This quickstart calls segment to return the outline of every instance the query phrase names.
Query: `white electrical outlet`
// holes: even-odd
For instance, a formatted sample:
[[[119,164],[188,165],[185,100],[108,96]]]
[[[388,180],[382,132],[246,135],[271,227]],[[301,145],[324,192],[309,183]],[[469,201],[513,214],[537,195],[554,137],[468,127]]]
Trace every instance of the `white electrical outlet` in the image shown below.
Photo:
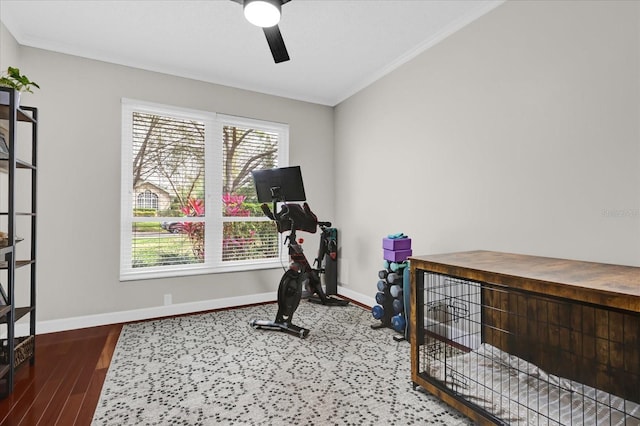
[[[172,294],[165,294],[164,297],[164,304],[165,306],[173,304],[172,303]]]

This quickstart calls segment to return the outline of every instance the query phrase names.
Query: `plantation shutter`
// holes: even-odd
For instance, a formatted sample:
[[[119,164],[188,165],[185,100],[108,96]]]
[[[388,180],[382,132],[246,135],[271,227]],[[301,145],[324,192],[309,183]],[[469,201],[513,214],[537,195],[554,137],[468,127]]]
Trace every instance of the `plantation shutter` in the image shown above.
[[[222,245],[222,261],[266,260],[279,258],[280,249],[277,231],[274,222],[267,219],[262,211],[258,202],[251,171],[279,167],[279,148],[283,134],[281,129],[272,127],[262,122],[232,117],[227,117],[222,120],[223,143],[222,148],[223,173],[222,188],[223,203],[222,208],[223,236]]]
[[[128,191],[131,196],[131,203],[128,212],[130,223],[128,250],[123,250],[123,255],[121,272],[135,275],[139,271],[150,272],[173,271],[205,264],[206,207],[204,203],[205,187],[205,121],[166,112],[138,108],[128,111],[127,123],[130,127],[131,147],[128,160],[130,177]]]
[[[274,223],[264,216],[257,199],[251,170],[279,167],[287,164],[288,126],[280,124],[123,99],[122,199],[120,280],[127,280],[278,267],[282,248]]]

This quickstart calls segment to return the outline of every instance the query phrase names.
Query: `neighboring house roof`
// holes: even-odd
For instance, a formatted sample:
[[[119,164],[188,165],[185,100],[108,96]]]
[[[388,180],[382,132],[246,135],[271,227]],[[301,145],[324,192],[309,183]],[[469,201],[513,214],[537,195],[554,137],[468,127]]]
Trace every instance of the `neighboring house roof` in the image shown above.
[[[168,191],[161,187],[150,182],[144,181],[140,181],[139,183],[135,185],[134,190],[141,188],[149,189],[149,187],[152,187],[156,192],[160,192],[169,196],[170,194]]]

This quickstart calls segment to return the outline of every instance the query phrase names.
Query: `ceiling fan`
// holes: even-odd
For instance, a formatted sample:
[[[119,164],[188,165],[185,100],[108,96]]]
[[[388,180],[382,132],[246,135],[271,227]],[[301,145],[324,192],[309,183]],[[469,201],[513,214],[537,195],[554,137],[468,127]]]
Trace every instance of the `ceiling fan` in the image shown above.
[[[270,48],[275,63],[285,62],[290,59],[280,31],[278,25],[281,13],[281,6],[291,0],[231,0],[235,2],[243,5],[245,18],[251,23],[262,28]]]

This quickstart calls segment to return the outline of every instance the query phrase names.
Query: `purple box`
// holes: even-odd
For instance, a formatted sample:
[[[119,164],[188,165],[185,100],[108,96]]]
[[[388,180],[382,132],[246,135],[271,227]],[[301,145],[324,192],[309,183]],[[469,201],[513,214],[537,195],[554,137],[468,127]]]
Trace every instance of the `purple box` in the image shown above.
[[[412,249],[404,250],[390,250],[384,249],[384,259],[388,261],[395,262],[401,262],[405,260],[412,255]]]
[[[395,239],[383,238],[383,249],[395,251],[400,250],[406,250],[411,249],[411,238],[401,238]]]

